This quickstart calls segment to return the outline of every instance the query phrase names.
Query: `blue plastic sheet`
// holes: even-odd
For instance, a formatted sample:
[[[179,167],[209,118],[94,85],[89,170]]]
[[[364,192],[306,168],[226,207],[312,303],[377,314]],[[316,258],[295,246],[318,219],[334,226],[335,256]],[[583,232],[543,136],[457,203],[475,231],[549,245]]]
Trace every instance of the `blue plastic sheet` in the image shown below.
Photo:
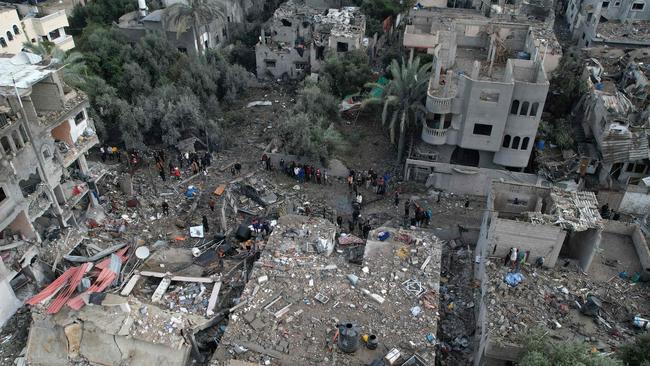
[[[505,275],[504,282],[513,287],[515,287],[524,280],[524,276],[521,273],[517,272],[510,272]]]

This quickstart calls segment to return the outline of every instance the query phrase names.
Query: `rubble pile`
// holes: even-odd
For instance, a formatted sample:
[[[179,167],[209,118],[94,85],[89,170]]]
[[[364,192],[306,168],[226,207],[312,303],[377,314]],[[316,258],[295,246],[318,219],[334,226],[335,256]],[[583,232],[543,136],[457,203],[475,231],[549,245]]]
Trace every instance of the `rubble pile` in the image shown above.
[[[647,300],[646,289],[641,285],[622,280],[616,276],[607,282],[598,282],[586,275],[577,273],[565,267],[547,270],[525,266],[521,272],[524,280],[514,287],[507,284],[504,279],[509,269],[503,266],[499,258],[486,262],[488,280],[484,300],[487,307],[486,323],[490,340],[499,343],[519,345],[523,335],[535,328],[540,328],[551,334],[553,338],[588,342],[601,352],[611,352],[641,331],[632,325],[633,316],[640,314],[650,314],[650,304]],[[587,316],[580,312],[592,296],[599,300],[601,307],[595,315]]]
[[[226,365],[225,360],[237,359],[274,364],[290,363],[308,365],[331,361],[341,365],[369,364],[373,359],[382,359],[389,349],[397,348],[406,359],[408,355],[417,354],[430,364],[434,363],[437,328],[440,260],[442,242],[430,234],[418,231],[406,231],[381,228],[371,231],[361,266],[349,263],[345,254],[346,250],[339,248],[329,257],[326,249],[336,230],[332,224],[322,219],[290,215],[281,217],[251,275],[251,280],[242,294],[240,305],[231,315],[231,321],[213,358],[213,365]],[[362,335],[375,336],[380,346],[376,351],[362,346],[354,353],[344,353],[336,349],[337,325],[353,323]]]

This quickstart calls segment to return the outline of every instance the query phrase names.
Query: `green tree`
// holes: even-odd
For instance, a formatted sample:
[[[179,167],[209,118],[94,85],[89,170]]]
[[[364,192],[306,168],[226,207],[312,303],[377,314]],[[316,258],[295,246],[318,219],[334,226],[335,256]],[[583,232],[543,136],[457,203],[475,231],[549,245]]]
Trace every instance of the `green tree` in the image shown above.
[[[328,159],[335,153],[343,150],[346,146],[345,141],[341,134],[334,128],[334,126],[321,116],[316,116],[305,113],[290,113],[283,119],[279,128],[279,132],[278,136],[282,142],[285,149],[290,153],[301,156],[306,156],[314,159],[318,159],[325,164]]]
[[[618,354],[618,358],[627,366],[650,366],[650,331],[640,335],[632,342],[621,347]]]
[[[518,364],[525,366],[624,366],[621,362],[612,358],[589,353],[587,346],[582,343],[574,342],[552,342],[549,338],[547,334],[538,329],[524,335],[521,344],[524,350],[522,357]]]
[[[552,74],[550,82],[551,86],[548,96],[547,106],[553,106],[549,111],[557,117],[563,117],[570,113],[573,107],[586,90],[586,86],[581,78],[584,68],[584,59],[582,53],[579,49],[573,48],[565,53],[561,59],[559,65]]]
[[[103,25],[109,25],[118,20],[123,15],[129,12],[137,10],[137,1],[131,0],[94,0],[87,3],[83,6],[79,4],[75,5],[69,18],[70,30],[73,35],[79,35],[86,26],[91,23],[95,23]]]
[[[79,86],[83,83],[88,72],[83,56],[80,52],[72,51],[66,53],[50,41],[43,41],[38,43],[24,42],[22,47],[29,52],[36,54],[42,57],[44,61],[52,62],[63,67],[63,77],[65,82],[72,86]]]
[[[183,3],[177,3],[167,8],[165,13],[164,22],[175,28],[178,36],[187,31],[188,28],[191,28],[193,36],[198,48],[199,53],[203,54],[203,45],[200,40],[198,31],[204,26],[211,21],[218,18],[225,19],[224,5],[216,0],[188,0],[187,4]]]
[[[298,92],[295,104],[293,108],[293,113],[304,113],[325,118],[331,121],[338,120],[338,100],[332,95],[324,92],[316,86],[307,86]]]
[[[391,79],[386,86],[375,83],[369,85],[382,89],[383,91],[382,101],[384,105],[382,115],[382,124],[387,125],[390,135],[391,143],[395,143],[396,135],[398,135],[398,153],[397,158],[398,162],[402,161],[405,145],[406,133],[426,111],[423,101],[426,95],[429,79],[429,73],[431,68],[431,64],[426,64],[420,65],[420,59],[416,58],[411,64],[406,64],[403,59],[401,64],[394,59],[389,67]]]
[[[340,55],[335,53],[327,59],[321,69],[320,76],[331,86],[333,94],[339,97],[358,92],[370,80],[372,73],[367,55],[361,50],[353,50]]]

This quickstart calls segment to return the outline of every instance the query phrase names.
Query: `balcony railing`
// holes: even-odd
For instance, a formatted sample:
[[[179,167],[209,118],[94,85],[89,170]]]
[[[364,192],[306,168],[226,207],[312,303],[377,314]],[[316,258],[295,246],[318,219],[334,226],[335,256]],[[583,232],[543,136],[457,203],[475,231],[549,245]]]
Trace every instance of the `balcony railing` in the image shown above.
[[[421,137],[424,142],[435,145],[444,145],[446,142],[446,138],[448,129],[439,129],[431,128],[425,125],[424,124],[422,131]]]
[[[98,137],[95,135],[87,137],[80,137],[74,147],[69,148],[67,152],[63,155],[63,166],[66,167],[70,166],[79,156],[87,151],[91,148],[99,143]]]
[[[426,106],[428,111],[432,113],[443,114],[447,113],[451,113],[453,97],[440,97],[428,95]]]

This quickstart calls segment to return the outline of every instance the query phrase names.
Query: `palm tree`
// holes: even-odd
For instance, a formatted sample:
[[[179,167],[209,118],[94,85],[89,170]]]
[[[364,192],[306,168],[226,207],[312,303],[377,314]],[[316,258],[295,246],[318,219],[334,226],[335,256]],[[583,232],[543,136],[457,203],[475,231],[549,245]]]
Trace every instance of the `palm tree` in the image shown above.
[[[383,85],[375,83],[369,85],[383,90],[381,102],[383,102],[382,123],[384,125],[388,124],[390,135],[391,143],[395,143],[396,134],[399,134],[398,147],[398,162],[402,161],[405,146],[406,132],[426,111],[423,101],[426,96],[429,79],[429,74],[431,67],[430,63],[420,65],[420,59],[416,58],[414,61],[407,64],[403,59],[401,64],[394,59],[389,66],[389,71],[392,78],[387,85]]]
[[[219,0],[187,0],[187,3],[182,2],[174,4],[165,9],[164,24],[168,24],[176,28],[177,38],[189,28],[193,29],[192,30],[193,37],[197,45],[199,53],[203,53],[203,45],[200,41],[198,29],[216,18],[225,19],[225,5]]]
[[[68,85],[75,86],[81,85],[85,80],[87,73],[87,67],[83,60],[83,55],[79,52],[66,52],[62,50],[50,41],[43,41],[38,43],[24,42],[23,45],[23,50],[41,56],[44,61],[47,61],[63,67],[63,79]]]

